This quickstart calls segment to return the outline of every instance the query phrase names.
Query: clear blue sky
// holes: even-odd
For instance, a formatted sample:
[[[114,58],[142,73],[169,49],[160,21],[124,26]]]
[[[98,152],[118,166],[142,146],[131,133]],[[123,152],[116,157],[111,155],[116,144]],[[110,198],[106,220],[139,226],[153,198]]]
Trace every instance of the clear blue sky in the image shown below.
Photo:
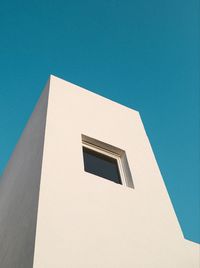
[[[199,55],[198,0],[187,1],[183,0],[103,0],[99,1],[91,0],[18,1],[2,1],[0,9],[0,114],[0,169],[2,173],[39,96],[50,74],[56,75],[127,106],[140,111],[144,123],[163,176],[185,236],[191,240],[200,242],[199,228],[200,224],[199,198],[200,192],[200,170],[199,156],[200,148],[199,139],[200,135],[199,120]]]

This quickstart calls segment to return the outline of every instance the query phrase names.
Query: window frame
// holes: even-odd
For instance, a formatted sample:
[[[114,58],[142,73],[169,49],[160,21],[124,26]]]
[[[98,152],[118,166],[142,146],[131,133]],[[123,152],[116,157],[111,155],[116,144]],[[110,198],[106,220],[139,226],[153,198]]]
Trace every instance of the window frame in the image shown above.
[[[84,147],[96,152],[114,159],[117,161],[117,164],[121,181],[121,183],[117,183],[123,186],[128,186],[126,180],[126,174],[124,172],[122,161],[120,154],[118,154],[114,152],[91,143],[87,141],[82,140],[82,147]],[[98,176],[98,175],[93,174],[93,175]],[[111,182],[113,181],[111,180],[110,180]],[[99,177],[101,177],[100,175]],[[115,183],[114,181],[113,183]]]

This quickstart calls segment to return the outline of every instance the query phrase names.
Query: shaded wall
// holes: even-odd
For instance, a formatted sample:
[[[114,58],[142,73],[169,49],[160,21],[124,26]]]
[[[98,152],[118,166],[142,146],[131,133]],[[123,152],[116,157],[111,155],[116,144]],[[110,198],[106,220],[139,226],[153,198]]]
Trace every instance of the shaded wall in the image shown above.
[[[45,89],[37,104],[35,109],[16,147],[5,171],[0,181],[0,268],[31,268],[33,264],[33,260],[37,211],[39,191],[41,170],[43,150],[44,137],[46,118],[47,105],[48,99],[49,86],[48,83]]]

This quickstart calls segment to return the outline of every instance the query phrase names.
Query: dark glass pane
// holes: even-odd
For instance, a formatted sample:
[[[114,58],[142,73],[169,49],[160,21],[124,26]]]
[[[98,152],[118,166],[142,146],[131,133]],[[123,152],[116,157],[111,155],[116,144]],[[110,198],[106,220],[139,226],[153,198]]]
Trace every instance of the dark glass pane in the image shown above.
[[[84,147],[83,147],[84,167],[85,171],[112,181],[119,184],[122,184],[121,181],[117,160],[113,158]]]

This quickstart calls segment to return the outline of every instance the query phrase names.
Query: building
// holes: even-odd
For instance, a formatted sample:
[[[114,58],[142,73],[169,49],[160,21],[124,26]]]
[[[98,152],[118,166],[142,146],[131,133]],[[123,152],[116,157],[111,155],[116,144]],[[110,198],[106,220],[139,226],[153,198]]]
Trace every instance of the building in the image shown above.
[[[125,107],[58,78],[51,76],[11,158],[0,184],[0,268],[134,268],[199,268],[199,245],[184,239],[183,234],[180,227],[138,112]]]

